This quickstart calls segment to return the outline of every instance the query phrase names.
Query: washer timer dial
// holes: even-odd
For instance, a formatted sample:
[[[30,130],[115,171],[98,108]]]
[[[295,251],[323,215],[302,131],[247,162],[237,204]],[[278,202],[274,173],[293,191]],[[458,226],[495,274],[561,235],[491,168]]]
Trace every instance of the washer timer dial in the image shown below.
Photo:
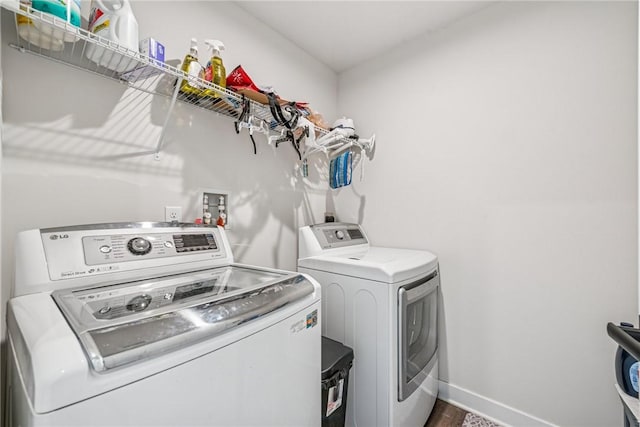
[[[127,246],[128,250],[134,255],[144,255],[150,252],[152,247],[150,242],[146,239],[141,237],[137,237],[128,241]]]

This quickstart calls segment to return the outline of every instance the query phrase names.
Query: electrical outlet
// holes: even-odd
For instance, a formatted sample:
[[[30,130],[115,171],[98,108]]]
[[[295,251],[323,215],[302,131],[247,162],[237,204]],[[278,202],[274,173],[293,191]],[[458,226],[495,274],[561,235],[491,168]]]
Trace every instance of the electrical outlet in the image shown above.
[[[182,209],[181,207],[169,206],[165,206],[165,221],[168,222],[181,222],[182,220]]]

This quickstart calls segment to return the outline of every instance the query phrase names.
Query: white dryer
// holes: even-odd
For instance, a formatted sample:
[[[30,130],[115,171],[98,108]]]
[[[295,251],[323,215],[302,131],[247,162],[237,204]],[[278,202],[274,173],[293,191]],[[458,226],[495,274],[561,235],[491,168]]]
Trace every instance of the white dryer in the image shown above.
[[[353,348],[354,358],[347,397],[347,425],[363,427],[382,426],[424,426],[436,400],[438,389],[437,317],[439,274],[437,257],[427,251],[374,247],[370,246],[367,236],[358,224],[326,223],[302,227],[299,231],[299,248],[298,271],[306,273],[315,278],[322,286],[322,334]]]
[[[321,337],[319,324],[320,287],[314,280],[299,273],[235,264],[223,229],[209,226],[144,223],[125,223],[32,230],[19,233],[16,244],[15,296],[8,303],[8,426],[196,426],[227,425],[320,426]]]

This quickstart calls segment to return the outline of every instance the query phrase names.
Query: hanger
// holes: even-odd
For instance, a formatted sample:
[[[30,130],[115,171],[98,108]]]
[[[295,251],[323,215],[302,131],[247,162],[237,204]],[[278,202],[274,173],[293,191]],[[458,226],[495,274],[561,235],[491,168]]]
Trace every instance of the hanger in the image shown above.
[[[253,117],[250,113],[251,107],[250,100],[244,96],[243,93],[242,98],[243,108],[238,120],[234,122],[234,127],[237,134],[239,134],[242,128],[246,128],[249,130],[249,134],[253,147],[254,155],[257,155],[257,148],[255,140],[253,136]]]

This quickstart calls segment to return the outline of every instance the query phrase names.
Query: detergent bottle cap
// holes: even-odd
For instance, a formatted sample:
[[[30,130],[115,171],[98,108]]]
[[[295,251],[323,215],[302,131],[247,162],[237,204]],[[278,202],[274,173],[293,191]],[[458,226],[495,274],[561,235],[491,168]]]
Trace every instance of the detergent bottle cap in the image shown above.
[[[190,54],[195,57],[199,56],[198,55],[198,45],[196,37],[191,39],[190,50]]]
[[[205,44],[207,47],[211,52],[211,56],[214,57],[221,57],[221,53],[225,48],[223,42],[222,42],[218,40],[209,39],[205,39]]]

